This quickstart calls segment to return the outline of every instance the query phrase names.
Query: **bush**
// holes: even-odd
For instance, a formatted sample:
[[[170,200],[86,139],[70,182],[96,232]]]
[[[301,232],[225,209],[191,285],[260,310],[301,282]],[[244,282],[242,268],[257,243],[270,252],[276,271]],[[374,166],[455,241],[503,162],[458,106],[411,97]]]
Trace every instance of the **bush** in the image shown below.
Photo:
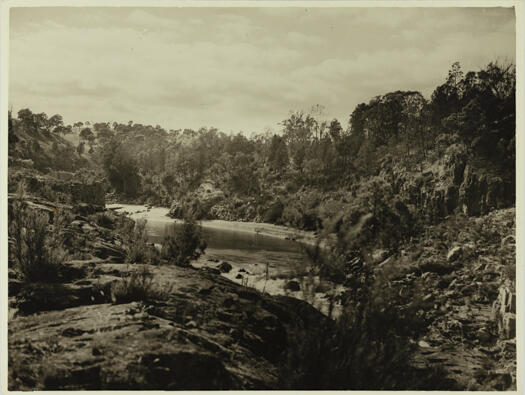
[[[263,218],[263,221],[269,223],[275,223],[280,220],[283,213],[284,208],[283,203],[279,200],[277,200],[277,201],[271,204],[269,208],[265,211]]]
[[[122,222],[118,231],[123,240],[123,246],[127,253],[126,259],[126,263],[133,264],[158,264],[160,260],[159,253],[155,246],[148,242],[148,238],[146,230],[146,220],[140,220],[136,221],[122,221]]]
[[[162,254],[169,262],[178,266],[188,266],[191,260],[197,259],[205,251],[206,243],[202,237],[202,229],[193,218],[189,217],[184,220],[183,224],[170,227],[163,241],[162,250]]]
[[[98,213],[90,215],[88,218],[89,220],[94,222],[95,223],[99,226],[109,229],[114,229],[115,227],[115,220],[111,216],[106,213],[102,212],[103,213]]]
[[[328,318],[322,322],[314,322],[307,324],[307,335],[290,337],[288,347],[280,368],[280,387],[284,389],[309,390],[395,390],[453,389],[453,384],[442,379],[442,370],[438,365],[427,369],[417,369],[410,364],[416,346],[411,339],[420,335],[425,328],[425,322],[416,313],[418,307],[416,302],[409,307],[401,301],[395,291],[387,287],[388,276],[379,276],[375,279],[371,272],[363,272],[361,276],[360,286],[343,300],[343,313],[337,321]]]
[[[62,249],[62,240],[65,217],[60,211],[54,214],[53,231],[49,232],[49,214],[29,209],[25,200],[22,186],[11,207],[9,219],[9,236],[12,241],[10,245],[10,255],[12,260],[17,266],[25,281],[30,282],[60,282],[64,269],[63,265],[68,254]]]
[[[157,285],[153,282],[151,273],[144,267],[140,270],[134,271],[127,275],[123,279],[112,284],[111,289],[111,298],[112,302],[117,304],[128,303],[135,301],[146,302],[150,302],[156,300],[162,300],[166,299],[169,292],[165,290],[160,290]]]
[[[427,330],[427,318],[424,314],[424,290],[414,287],[407,293],[399,293],[399,287],[391,285],[400,273],[400,266],[394,265],[381,269],[371,264],[369,250],[358,237],[371,214],[360,217],[354,226],[346,228],[325,229],[321,240],[315,248],[305,249],[313,274],[337,282],[344,282],[347,290],[341,295],[330,295],[328,317],[322,322],[307,323],[307,334],[303,336],[294,336],[289,339],[289,346],[280,366],[280,385],[283,389],[336,390],[397,390],[454,389],[454,383],[443,381],[440,366],[434,366],[424,370],[415,368],[412,364],[417,339]],[[342,311],[336,321],[332,319],[333,307],[337,301],[341,301]],[[329,232],[336,232],[337,237],[330,236]]]

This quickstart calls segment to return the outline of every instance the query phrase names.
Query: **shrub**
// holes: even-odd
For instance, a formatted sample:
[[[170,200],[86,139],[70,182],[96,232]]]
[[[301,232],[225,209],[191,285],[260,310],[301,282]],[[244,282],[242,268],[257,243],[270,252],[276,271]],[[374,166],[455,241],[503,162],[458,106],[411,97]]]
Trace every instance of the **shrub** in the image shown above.
[[[17,266],[25,281],[30,282],[57,282],[61,280],[63,268],[67,255],[61,246],[61,238],[63,234],[64,216],[58,211],[54,216],[53,231],[49,233],[49,214],[30,209],[24,199],[23,187],[19,187],[19,192],[11,207],[9,221],[9,235],[12,241],[10,245],[10,256]]]
[[[370,263],[368,247],[357,236],[366,225],[371,214],[361,217],[353,227],[330,229],[324,229],[322,244],[306,250],[314,274],[339,282],[345,281],[347,291],[340,295],[329,295],[330,301],[328,316],[323,322],[306,323],[307,335],[291,337],[280,367],[280,385],[283,389],[336,390],[361,390],[454,389],[454,383],[442,380],[440,365],[421,370],[411,365],[416,345],[414,341],[426,331],[428,323],[424,314],[424,290],[414,287],[407,293],[399,293],[399,287],[393,286],[393,280],[400,275],[400,267],[395,265],[379,269]],[[337,320],[332,320],[332,309],[337,300],[341,302],[342,311]],[[334,231],[338,234],[335,240],[327,234]]]
[[[112,284],[111,289],[111,298],[112,302],[118,304],[125,303],[129,303],[134,301],[149,302],[156,300],[162,300],[166,299],[168,292],[159,289],[152,279],[152,275],[145,266],[140,270],[134,271],[120,280]]]
[[[187,217],[180,226],[178,224],[169,228],[167,233],[163,241],[162,250],[162,254],[169,262],[178,266],[188,266],[191,260],[197,259],[205,251],[206,243],[202,237],[202,229],[193,218]]]
[[[306,335],[289,338],[288,348],[280,366],[280,387],[284,389],[335,390],[368,390],[451,389],[452,384],[443,380],[440,367],[436,366],[424,370],[414,368],[410,363],[415,347],[411,339],[418,336],[425,328],[424,320],[415,312],[418,308],[417,302],[408,307],[399,302],[399,297],[394,290],[387,288],[388,276],[379,276],[375,279],[371,272],[363,272],[361,276],[360,286],[343,300],[343,313],[337,321],[327,318],[322,322],[307,323]]]
[[[160,259],[159,253],[156,248],[152,244],[148,242],[148,238],[146,230],[146,220],[140,220],[136,221],[122,221],[118,232],[122,238],[124,247],[127,253],[126,259],[126,263],[135,264],[158,264]]]
[[[109,214],[101,212],[103,213],[96,213],[89,216],[88,219],[92,221],[98,225],[99,226],[109,229],[114,229],[115,227],[115,221]]]
[[[269,223],[275,223],[280,220],[283,213],[284,208],[283,203],[279,200],[278,200],[273,203],[270,206],[265,212],[263,217],[263,221]]]

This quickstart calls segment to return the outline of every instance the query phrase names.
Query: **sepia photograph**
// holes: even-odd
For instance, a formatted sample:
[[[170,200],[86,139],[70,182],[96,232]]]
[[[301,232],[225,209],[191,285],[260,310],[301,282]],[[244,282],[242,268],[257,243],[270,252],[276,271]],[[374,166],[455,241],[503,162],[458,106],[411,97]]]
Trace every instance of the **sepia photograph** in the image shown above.
[[[37,391],[315,390],[384,391],[517,391],[523,388],[518,373],[521,280],[516,270],[517,236],[517,130],[523,131],[522,102],[523,64],[522,11],[520,1],[436,3],[314,2],[124,2],[55,4],[6,2],[2,6],[2,143],[3,216],[1,237],[3,332],[2,392]]]

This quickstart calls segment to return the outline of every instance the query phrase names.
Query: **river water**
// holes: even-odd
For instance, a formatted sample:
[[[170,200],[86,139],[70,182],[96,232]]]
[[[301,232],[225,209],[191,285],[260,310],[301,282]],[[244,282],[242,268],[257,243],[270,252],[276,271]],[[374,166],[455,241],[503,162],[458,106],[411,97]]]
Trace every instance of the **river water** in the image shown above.
[[[329,295],[341,293],[342,287],[321,280],[316,276],[309,275],[310,266],[304,252],[306,245],[313,243],[313,234],[300,234],[292,229],[266,224],[219,221],[200,221],[207,246],[205,253],[196,262],[192,262],[193,267],[216,267],[223,262],[227,262],[232,266],[232,270],[222,275],[237,283],[274,295],[286,295],[305,300],[321,311],[327,314],[329,303]],[[146,229],[150,241],[159,245],[169,227],[180,226],[180,221],[167,217],[169,209],[158,207],[149,208],[145,206],[135,205],[111,204],[106,207],[126,214],[134,220],[143,219],[147,220]],[[300,291],[289,290],[287,284],[291,281],[297,281],[300,285]],[[292,241],[296,239],[304,242]],[[335,309],[336,316],[338,308]]]

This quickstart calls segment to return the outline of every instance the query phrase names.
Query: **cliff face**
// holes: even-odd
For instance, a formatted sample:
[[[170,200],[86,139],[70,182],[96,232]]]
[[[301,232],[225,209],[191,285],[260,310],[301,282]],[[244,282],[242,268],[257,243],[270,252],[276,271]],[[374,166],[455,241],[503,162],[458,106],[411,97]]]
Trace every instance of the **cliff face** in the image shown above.
[[[466,153],[466,147],[462,144],[455,144],[448,147],[444,155],[426,168],[421,172],[413,172],[407,169],[401,169],[394,166],[387,166],[382,169],[380,177],[391,182],[394,188],[398,190],[401,199],[424,212],[431,218],[442,219],[458,210],[469,216],[475,216],[484,215],[495,209],[500,209],[513,206],[515,202],[514,180],[505,179],[487,166],[476,164],[474,160],[469,160]]]

